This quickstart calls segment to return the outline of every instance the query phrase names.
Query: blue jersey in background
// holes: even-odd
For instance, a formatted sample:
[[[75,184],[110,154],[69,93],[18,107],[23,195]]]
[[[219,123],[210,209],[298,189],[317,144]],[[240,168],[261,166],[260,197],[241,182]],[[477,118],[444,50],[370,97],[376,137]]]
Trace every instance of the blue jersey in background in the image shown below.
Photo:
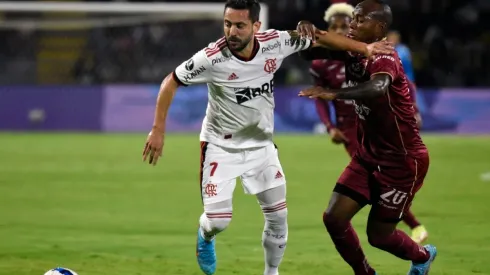
[[[395,48],[401,60],[403,68],[407,76],[410,81],[414,82],[414,74],[410,49],[405,45],[400,43],[400,44],[396,45]]]

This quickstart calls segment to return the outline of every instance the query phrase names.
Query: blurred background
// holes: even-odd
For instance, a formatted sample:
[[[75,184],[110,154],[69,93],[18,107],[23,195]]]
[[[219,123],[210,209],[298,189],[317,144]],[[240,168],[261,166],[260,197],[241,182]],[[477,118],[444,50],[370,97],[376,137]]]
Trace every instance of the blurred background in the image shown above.
[[[134,274],[157,275],[200,274],[194,258],[196,224],[202,209],[199,190],[199,148],[198,135],[207,105],[207,87],[201,84],[178,89],[168,117],[164,155],[157,167],[141,164],[141,153],[147,133],[152,127],[155,102],[162,79],[196,52],[223,35],[223,1],[34,1],[0,1],[0,274],[33,275],[61,265],[74,269],[81,275]],[[439,246],[440,254],[431,274],[459,275],[490,274],[488,259],[490,236],[490,206],[488,202],[490,171],[490,0],[388,0],[394,12],[393,30],[399,31],[402,45],[408,47],[417,89],[417,105],[423,119],[422,134],[431,154],[431,167],[425,184],[413,203],[414,214],[428,229],[430,242]],[[332,144],[318,115],[313,101],[296,97],[300,89],[314,82],[308,70],[311,64],[294,55],[286,59],[275,75],[275,139],[288,180],[288,202],[291,237],[280,275],[318,274],[351,274],[350,269],[337,254],[324,229],[320,217],[335,182],[349,160],[343,148]],[[236,192],[232,226],[218,240],[219,274],[262,274],[263,258],[260,242],[263,217],[255,200]],[[261,20],[271,29],[294,29],[299,20],[306,19],[325,29],[324,11],[337,0],[266,0]],[[369,257],[380,274],[406,274],[407,263],[370,247],[364,235],[367,215],[366,209],[353,222]]]
[[[13,120],[0,120],[0,129],[69,129],[79,130],[96,129],[138,131],[147,129],[151,124],[156,87],[167,74],[201,48],[222,36],[221,8],[220,2],[200,1],[194,6],[185,6],[191,1],[177,1],[177,6],[153,8],[144,4],[160,4],[166,1],[110,1],[104,2],[84,1],[85,5],[74,7],[61,5],[77,3],[72,1],[62,1],[60,5],[48,5],[44,0],[30,7],[26,1],[3,2],[0,15],[0,86],[18,91],[12,94],[0,87],[0,114]],[[394,12],[393,30],[399,31],[402,43],[409,48],[419,96],[418,105],[425,119],[424,130],[436,131],[490,133],[489,93],[484,88],[490,86],[490,34],[488,27],[490,18],[490,2],[481,0],[466,1],[460,0],[388,0]],[[286,96],[277,98],[277,131],[314,131],[321,124],[310,102],[300,100],[287,96],[297,91],[299,86],[313,83],[308,71],[309,64],[295,55],[285,60],[275,76],[276,86],[284,88]],[[331,3],[344,1],[314,0],[270,0],[263,2],[269,7],[263,14],[268,27],[278,29],[294,29],[297,22],[302,19],[312,20],[318,27],[325,28],[324,13]],[[201,87],[193,87],[177,96],[170,120],[177,120],[171,131],[197,131],[205,109],[205,90]],[[81,108],[80,112],[65,114],[82,119],[79,124],[62,125],[55,112],[72,111],[71,107],[66,109],[56,104],[60,99],[60,92],[63,100],[82,101],[93,104],[91,108]],[[129,117],[135,125],[125,119],[122,125],[110,118],[118,111]],[[27,95],[37,97],[29,104],[21,99]],[[133,12],[130,5],[139,3],[141,12]],[[187,108],[197,103],[199,108]],[[126,99],[133,96],[139,100]],[[126,85],[111,89],[115,85]],[[120,5],[113,8],[109,4]],[[68,88],[72,92],[64,93]]]

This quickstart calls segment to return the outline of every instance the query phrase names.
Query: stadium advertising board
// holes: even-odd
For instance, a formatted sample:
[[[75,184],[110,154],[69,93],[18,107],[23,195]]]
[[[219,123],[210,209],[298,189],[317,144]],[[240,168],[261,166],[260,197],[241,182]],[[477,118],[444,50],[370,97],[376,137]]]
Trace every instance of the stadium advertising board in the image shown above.
[[[60,86],[56,87],[30,87],[24,86],[0,87],[0,130],[47,130],[130,132],[146,132],[152,127],[154,108],[159,86],[155,85],[110,85],[101,87]],[[445,89],[431,90],[419,89],[417,98],[424,122],[423,130],[427,132],[437,132],[461,134],[490,134],[490,90],[462,89]],[[279,87],[275,88],[276,106],[275,127],[277,132],[313,132],[320,124],[313,101],[297,97],[297,93],[302,87],[290,87]],[[177,92],[168,117],[167,128],[169,132],[199,132],[207,103],[207,93],[206,86],[190,86]]]

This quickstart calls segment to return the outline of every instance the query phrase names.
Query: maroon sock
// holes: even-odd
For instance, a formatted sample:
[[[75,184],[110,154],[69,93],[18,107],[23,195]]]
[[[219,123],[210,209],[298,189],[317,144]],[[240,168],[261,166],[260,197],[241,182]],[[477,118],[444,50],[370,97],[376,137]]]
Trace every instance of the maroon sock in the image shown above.
[[[408,211],[405,215],[403,219],[404,222],[412,229],[416,228],[416,227],[421,225],[417,219],[415,217],[411,211]]]
[[[336,220],[328,217],[325,212],[323,218],[326,229],[329,233],[331,238],[334,243],[337,250],[343,259],[351,266],[354,271],[355,275],[371,275],[375,274],[374,269],[369,265],[361,247],[358,237],[350,222],[345,223],[336,221]]]
[[[409,260],[417,263],[421,263],[425,262],[429,260],[430,256],[429,252],[423,247],[419,245],[415,242],[406,234],[400,230],[396,230],[390,235],[381,235],[369,236],[369,243],[373,246],[380,249],[388,252],[400,258],[405,260]]]

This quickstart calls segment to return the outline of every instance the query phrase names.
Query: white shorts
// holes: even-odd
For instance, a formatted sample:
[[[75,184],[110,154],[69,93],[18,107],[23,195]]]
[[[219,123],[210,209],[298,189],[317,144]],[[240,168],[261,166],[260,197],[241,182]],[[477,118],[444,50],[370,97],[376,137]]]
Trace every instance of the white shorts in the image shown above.
[[[262,192],[285,184],[286,182],[284,173],[278,157],[278,151],[274,144],[264,147],[248,149],[233,149],[225,148],[206,142],[201,142],[201,192],[204,205],[215,203],[232,199],[234,190],[236,185],[236,179],[240,176],[245,194],[257,194]]]

